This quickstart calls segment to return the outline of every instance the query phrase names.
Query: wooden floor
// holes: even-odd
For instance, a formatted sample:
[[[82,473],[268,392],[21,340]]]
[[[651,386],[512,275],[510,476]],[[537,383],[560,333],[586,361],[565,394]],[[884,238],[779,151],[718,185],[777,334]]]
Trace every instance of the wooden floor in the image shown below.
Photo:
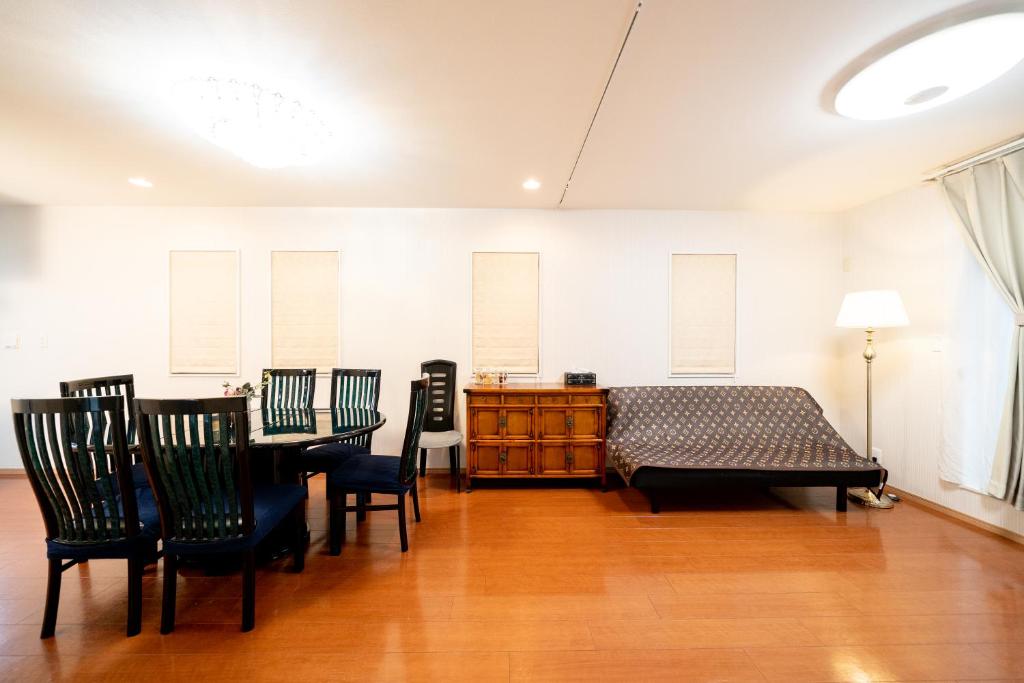
[[[731,680],[824,681],[1018,679],[1024,677],[1024,548],[904,503],[892,511],[833,511],[834,494],[827,490],[722,495],[668,503],[660,516],[649,515],[645,500],[633,490],[479,488],[470,494],[456,495],[443,475],[432,475],[422,489],[423,522],[410,530],[411,552],[400,554],[394,513],[378,512],[356,530],[352,519],[342,557],[327,556],[322,476],[313,480],[309,514],[313,534],[304,574],[292,574],[288,559],[265,566],[259,573],[256,630],[240,634],[240,577],[207,577],[193,573],[179,579],[178,631],[163,637],[158,632],[158,570],[147,570],[143,634],[125,638],[126,568],[122,561],[96,561],[66,573],[56,638],[39,641],[45,570],[41,523],[25,479],[0,479],[0,676],[5,680],[127,680],[160,677],[166,680],[535,680]]]

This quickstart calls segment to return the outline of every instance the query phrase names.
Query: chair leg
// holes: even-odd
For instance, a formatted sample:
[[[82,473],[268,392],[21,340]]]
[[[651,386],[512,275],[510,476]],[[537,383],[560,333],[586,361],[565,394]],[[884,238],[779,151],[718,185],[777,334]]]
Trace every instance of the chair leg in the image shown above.
[[[45,639],[54,636],[59,603],[62,574],[62,561],[58,559],[48,559],[48,578],[43,622],[39,638]]]
[[[127,635],[129,637],[139,634],[141,630],[142,614],[142,577],[144,566],[143,557],[128,558],[128,602]]]
[[[356,493],[356,500],[357,508],[356,519],[357,523],[365,521],[367,517],[366,505],[367,503],[367,493]]]
[[[427,449],[420,449],[420,477],[425,477],[426,473]]]
[[[414,486],[410,489],[413,502],[414,510],[414,517],[416,522],[419,523],[421,519],[417,488],[418,487]]]
[[[457,489],[457,493],[461,493],[461,467],[460,448],[459,444],[454,446],[450,447],[450,456],[452,459],[452,467],[454,476],[456,480]]]
[[[296,573],[302,572],[304,568],[305,554],[306,528],[306,517],[305,502],[300,502],[293,512],[293,568]]]
[[[241,631],[246,632],[250,631],[254,628],[255,618],[256,574],[255,549],[248,549],[243,555],[243,598]]]
[[[330,555],[336,556],[340,554],[342,544],[346,531],[345,527],[346,523],[345,503],[346,495],[344,491],[336,491],[332,493],[330,504],[329,537],[329,551]]]
[[[163,563],[163,591],[160,633],[165,634],[173,632],[175,624],[176,583],[178,558],[174,555],[165,552]]]
[[[840,512],[847,512],[847,486],[840,486],[836,488],[836,510]]]
[[[404,493],[400,493],[398,496],[398,509],[399,527],[401,546],[401,551],[405,553],[408,549],[408,541],[406,523],[406,502]]]

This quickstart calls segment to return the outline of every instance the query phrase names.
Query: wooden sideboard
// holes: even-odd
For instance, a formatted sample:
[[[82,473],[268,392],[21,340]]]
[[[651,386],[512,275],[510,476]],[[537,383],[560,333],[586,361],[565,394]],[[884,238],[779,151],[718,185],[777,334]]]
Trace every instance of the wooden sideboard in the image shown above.
[[[605,436],[607,388],[535,383],[496,385],[471,384],[465,387],[468,449],[467,472],[467,490],[471,489],[474,478],[599,478],[605,486]]]

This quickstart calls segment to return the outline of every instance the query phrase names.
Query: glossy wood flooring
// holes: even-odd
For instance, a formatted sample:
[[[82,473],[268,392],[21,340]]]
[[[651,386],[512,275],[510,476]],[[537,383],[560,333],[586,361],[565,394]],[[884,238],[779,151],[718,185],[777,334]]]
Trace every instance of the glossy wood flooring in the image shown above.
[[[208,577],[192,573],[179,579],[178,631],[165,637],[158,634],[159,571],[147,570],[143,634],[125,638],[125,562],[96,561],[66,573],[56,638],[39,641],[46,566],[39,516],[25,480],[0,479],[0,676],[6,680],[431,680],[583,680],[764,681],[989,680],[1024,678],[1024,548],[904,503],[892,511],[834,512],[832,491],[725,494],[667,504],[661,516],[648,515],[646,500],[633,490],[479,488],[471,494],[456,495],[443,475],[432,475],[422,489],[423,523],[410,529],[411,552],[400,554],[394,513],[378,512],[357,529],[352,519],[342,557],[327,556],[322,476],[313,480],[310,504],[312,539],[304,574],[290,574],[288,559],[265,566],[259,573],[256,631],[240,634],[240,576]]]

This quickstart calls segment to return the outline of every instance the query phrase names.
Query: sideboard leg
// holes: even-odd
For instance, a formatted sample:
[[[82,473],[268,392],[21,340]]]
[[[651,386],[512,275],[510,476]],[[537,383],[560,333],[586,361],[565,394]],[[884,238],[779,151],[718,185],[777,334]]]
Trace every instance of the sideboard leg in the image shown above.
[[[648,498],[649,496],[651,514],[660,514],[660,503],[654,489],[649,489],[647,492]]]

